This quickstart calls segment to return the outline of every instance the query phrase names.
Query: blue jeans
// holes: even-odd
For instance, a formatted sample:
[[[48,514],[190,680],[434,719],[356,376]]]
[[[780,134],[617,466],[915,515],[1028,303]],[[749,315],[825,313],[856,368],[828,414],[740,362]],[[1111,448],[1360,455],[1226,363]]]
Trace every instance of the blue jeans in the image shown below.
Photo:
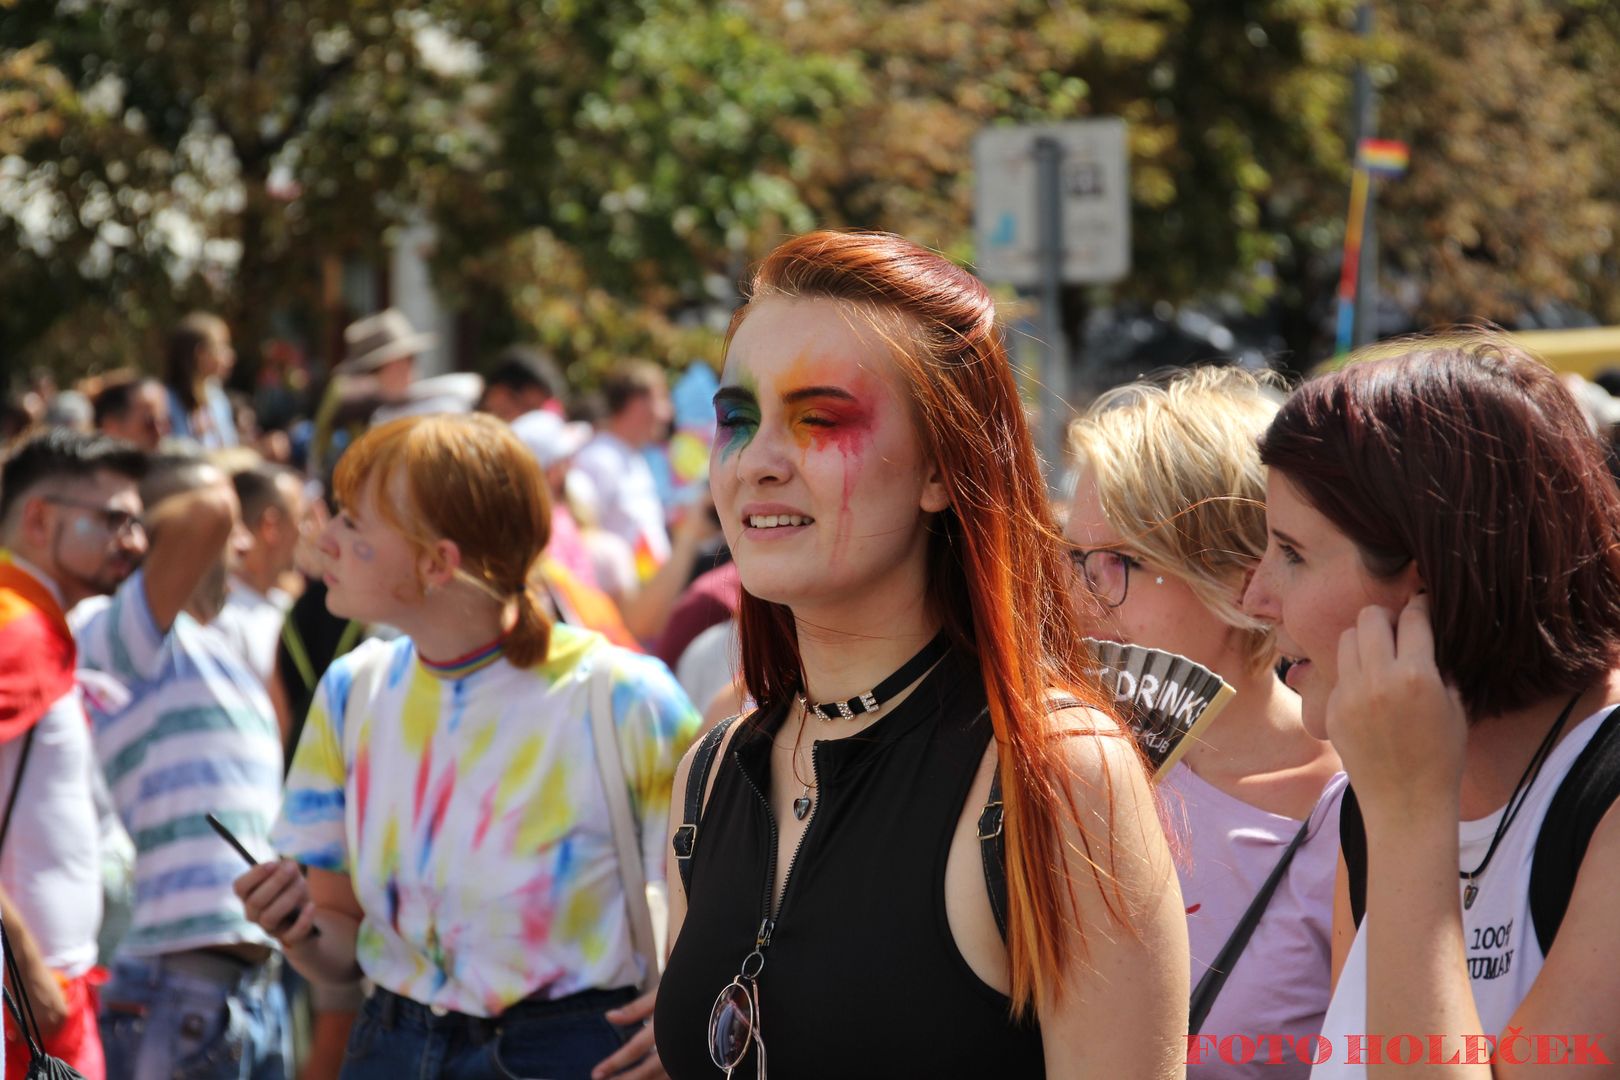
[[[100,1028],[107,1060],[107,1080],[283,1080],[290,1073],[291,1053],[288,1009],[279,978],[279,960],[252,966],[215,954],[193,951],[156,957],[119,959],[101,996]]]
[[[635,990],[587,991],[551,1002],[521,1001],[496,1018],[482,1019],[454,1013],[439,1016],[421,1004],[379,988],[368,997],[352,1029],[340,1080],[587,1080],[593,1067],[620,1047],[628,1034],[605,1020],[604,1012],[633,1000]]]

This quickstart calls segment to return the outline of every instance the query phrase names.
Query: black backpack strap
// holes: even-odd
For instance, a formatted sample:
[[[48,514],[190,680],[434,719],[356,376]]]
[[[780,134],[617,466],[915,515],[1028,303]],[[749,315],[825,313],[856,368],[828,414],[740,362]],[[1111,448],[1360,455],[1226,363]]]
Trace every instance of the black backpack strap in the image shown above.
[[[981,810],[977,827],[977,833],[987,890],[993,914],[1003,943],[1007,936],[1007,890],[1003,826],[1003,805],[999,764],[995,769],[988,798]]]
[[[1006,873],[1001,774],[998,760],[987,800],[981,809],[978,821],[977,833],[987,890],[993,914],[1003,943],[1007,940],[1008,898]],[[1046,709],[1049,714],[1071,708],[1081,707],[1083,703],[1071,698],[1057,698],[1047,702]]]
[[[9,832],[12,816],[17,802],[38,724],[36,723],[25,733],[19,752],[19,760],[13,779],[13,784],[4,809],[3,818],[0,818],[0,850],[3,850],[4,842]]]
[[[741,714],[730,717],[715,725],[698,743],[692,760],[685,791],[682,823],[674,832],[672,842],[683,889],[690,894],[691,864],[709,776],[719,749],[729,729]]]
[[[1215,959],[1205,971],[1190,998],[1188,1033],[1199,1034],[1221,989],[1244,950],[1301,845],[1307,837],[1314,811],[1299,828]]]
[[[1620,797],[1620,706],[1611,711],[1561,782],[1549,808],[1537,838],[1530,883],[1531,909],[1537,936],[1544,954],[1549,952],[1569,903],[1582,861],[1598,824]]]
[[[1620,706],[1609,714],[1559,785],[1537,837],[1530,884],[1532,918],[1543,953],[1550,951],[1570,899],[1581,863],[1597,825],[1620,796]],[[1366,912],[1367,856],[1364,824],[1353,790],[1347,787],[1340,813],[1341,852],[1347,866],[1351,912],[1358,928]]]
[[[1354,924],[1358,929],[1365,915],[1366,903],[1368,860],[1365,826],[1353,788],[1347,784],[1343,796],[1340,812],[1340,850],[1347,869],[1350,905]]]

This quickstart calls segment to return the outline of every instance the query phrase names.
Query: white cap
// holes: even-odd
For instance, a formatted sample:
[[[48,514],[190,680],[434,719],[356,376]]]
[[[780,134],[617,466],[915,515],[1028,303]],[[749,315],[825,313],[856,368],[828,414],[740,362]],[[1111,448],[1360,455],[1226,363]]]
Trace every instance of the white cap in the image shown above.
[[[513,432],[535,456],[543,469],[572,457],[592,438],[593,430],[590,424],[582,422],[567,422],[553,413],[543,410],[534,410],[517,417],[511,424]]]

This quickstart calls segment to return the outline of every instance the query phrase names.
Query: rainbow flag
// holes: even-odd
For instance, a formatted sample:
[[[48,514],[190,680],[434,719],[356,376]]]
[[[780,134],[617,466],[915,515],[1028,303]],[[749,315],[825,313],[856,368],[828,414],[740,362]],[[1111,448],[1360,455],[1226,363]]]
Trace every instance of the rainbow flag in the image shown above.
[[[75,680],[76,648],[64,614],[50,590],[29,573],[15,565],[9,552],[0,548],[0,742],[16,739],[31,729],[61,697],[71,691]]]
[[[1403,175],[1407,171],[1410,155],[1407,143],[1395,140],[1369,138],[1360,140],[1358,151],[1358,166],[1373,175],[1391,177]]]
[[[638,536],[633,549],[635,571],[640,582],[645,583],[653,577],[662,564],[662,560],[655,553],[649,538],[644,533]]]

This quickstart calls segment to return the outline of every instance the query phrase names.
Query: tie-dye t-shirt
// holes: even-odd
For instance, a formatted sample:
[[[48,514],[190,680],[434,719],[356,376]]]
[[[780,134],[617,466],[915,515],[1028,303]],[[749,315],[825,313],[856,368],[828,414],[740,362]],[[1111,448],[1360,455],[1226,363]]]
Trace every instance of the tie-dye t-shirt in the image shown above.
[[[611,664],[614,718],[649,881],[661,881],[671,780],[700,720],[663,663],[609,644],[595,633],[558,624],[546,661],[527,669],[515,668],[496,653],[453,668],[435,668],[418,656],[409,638],[368,642],[334,662],[321,681],[289,773],[285,802],[272,838],[279,852],[315,867],[350,874],[364,914],[356,945],[360,967],[376,984],[415,1001],[473,1015],[492,1016],[531,994],[553,1000],[582,990],[633,985],[642,977],[630,934],[606,799],[599,776],[588,709],[595,666]]]

